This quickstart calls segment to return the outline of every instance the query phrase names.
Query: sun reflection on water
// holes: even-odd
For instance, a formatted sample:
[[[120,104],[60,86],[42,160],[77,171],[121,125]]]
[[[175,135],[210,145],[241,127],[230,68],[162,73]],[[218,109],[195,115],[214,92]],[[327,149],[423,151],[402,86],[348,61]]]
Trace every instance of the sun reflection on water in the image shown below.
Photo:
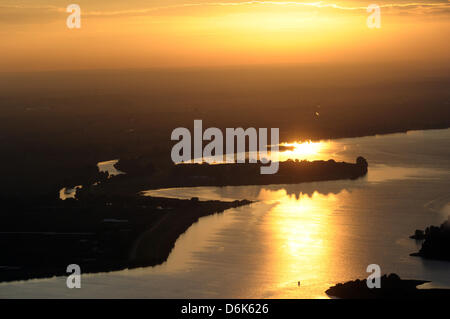
[[[262,189],[259,195],[260,200],[277,202],[268,215],[266,235],[271,243],[271,259],[270,265],[266,265],[268,272],[274,274],[278,277],[274,281],[278,283],[280,291],[283,291],[282,295],[286,296],[286,287],[292,287],[294,295],[299,293],[295,291],[296,283],[292,279],[300,280],[303,292],[307,291],[319,297],[323,297],[322,293],[315,291],[316,287],[312,287],[312,283],[323,280],[323,276],[328,272],[334,251],[333,240],[335,229],[332,222],[332,212],[340,202],[339,195],[329,194],[327,195],[315,192],[310,196],[304,193],[288,195],[284,189],[275,191]]]

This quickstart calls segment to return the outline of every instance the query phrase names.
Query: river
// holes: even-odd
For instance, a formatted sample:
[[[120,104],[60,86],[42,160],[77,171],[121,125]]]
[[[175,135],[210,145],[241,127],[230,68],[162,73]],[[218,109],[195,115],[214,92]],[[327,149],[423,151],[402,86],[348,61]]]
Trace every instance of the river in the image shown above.
[[[0,297],[43,298],[49,297],[56,298],[326,298],[325,290],[336,283],[369,276],[366,269],[369,264],[379,264],[383,273],[395,272],[403,278],[431,280],[425,287],[450,287],[450,263],[408,256],[420,248],[420,243],[408,238],[416,230],[431,225],[440,225],[450,213],[450,129],[440,130],[414,131],[404,133],[303,143],[291,143],[293,150],[281,152],[279,158],[341,160],[354,162],[357,156],[362,155],[369,161],[369,172],[366,177],[356,180],[306,183],[291,185],[181,188],[147,191],[147,195],[172,197],[228,200],[241,199],[256,200],[253,204],[202,218],[179,237],[167,261],[157,266],[107,273],[82,275],[82,289],[67,289],[64,277],[0,284]]]

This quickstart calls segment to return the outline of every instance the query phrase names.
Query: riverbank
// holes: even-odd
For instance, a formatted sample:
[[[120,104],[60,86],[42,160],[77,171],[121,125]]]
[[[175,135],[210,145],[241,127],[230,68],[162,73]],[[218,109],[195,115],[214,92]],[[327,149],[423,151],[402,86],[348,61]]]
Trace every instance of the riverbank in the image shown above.
[[[4,221],[0,226],[0,249],[2,253],[2,263],[0,269],[0,282],[66,275],[66,267],[70,264],[79,264],[83,273],[105,272],[142,266],[153,266],[164,262],[173,248],[178,237],[201,217],[221,212],[228,209],[250,204],[247,200],[230,202],[216,201],[181,200],[138,196],[93,196],[85,193],[79,200],[56,201],[45,205],[32,205],[11,211],[4,216]]]

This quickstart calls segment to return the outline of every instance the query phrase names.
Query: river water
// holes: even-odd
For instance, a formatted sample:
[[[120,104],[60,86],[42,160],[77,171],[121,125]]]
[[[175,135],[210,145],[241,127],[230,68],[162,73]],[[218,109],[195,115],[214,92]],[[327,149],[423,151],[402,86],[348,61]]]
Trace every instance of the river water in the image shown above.
[[[179,237],[167,261],[157,266],[107,273],[82,275],[82,289],[67,289],[64,277],[0,284],[0,297],[107,298],[326,298],[325,290],[336,283],[369,276],[366,271],[368,264],[379,264],[383,273],[395,272],[403,278],[431,280],[425,287],[450,287],[450,263],[408,256],[420,248],[420,243],[408,238],[417,229],[423,229],[429,225],[440,225],[450,213],[450,129],[442,130],[414,131],[406,133],[305,143],[291,143],[293,150],[281,152],[279,158],[341,160],[354,162],[357,156],[363,155],[369,162],[369,172],[366,177],[356,180],[306,183],[291,185],[181,188],[147,191],[147,195],[168,197],[230,200],[239,199],[255,200],[253,204],[202,218]]]

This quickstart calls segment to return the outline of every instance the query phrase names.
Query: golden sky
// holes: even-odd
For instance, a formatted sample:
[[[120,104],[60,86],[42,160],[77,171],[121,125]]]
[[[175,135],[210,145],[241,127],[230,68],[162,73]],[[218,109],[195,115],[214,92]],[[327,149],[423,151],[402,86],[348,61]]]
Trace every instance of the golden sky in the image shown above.
[[[291,63],[336,62],[407,61],[421,63],[441,63],[449,65],[450,1],[402,1],[398,0],[342,1],[269,1],[139,0],[120,1],[100,0],[0,0],[0,71],[29,71],[52,70],[207,66]],[[65,9],[71,2],[81,6],[81,29],[70,29],[65,25],[68,14]],[[381,6],[381,29],[369,29],[366,24],[367,16],[366,7],[373,3]]]

